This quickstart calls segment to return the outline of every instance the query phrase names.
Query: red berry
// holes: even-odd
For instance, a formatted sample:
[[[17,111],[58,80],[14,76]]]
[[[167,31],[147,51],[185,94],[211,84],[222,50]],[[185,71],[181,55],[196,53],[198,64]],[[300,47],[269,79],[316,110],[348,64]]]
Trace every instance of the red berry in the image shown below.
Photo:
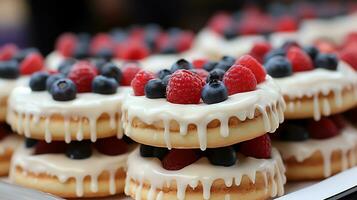
[[[331,41],[323,40],[319,40],[315,42],[315,45],[321,53],[336,53],[336,48],[335,43],[334,45]],[[353,44],[352,42],[351,44]]]
[[[178,51],[181,52],[185,51],[191,48],[192,43],[194,39],[194,35],[193,33],[189,31],[184,31],[186,32],[181,33],[178,37],[176,41]]]
[[[237,60],[235,64],[241,65],[251,70],[253,73],[256,79],[258,84],[265,81],[266,76],[266,72],[264,68],[255,58],[250,55],[244,55]]]
[[[0,50],[0,61],[4,61],[9,60],[15,55],[18,50],[17,46],[13,44],[7,44],[3,46],[2,46]]]
[[[349,47],[344,49],[340,52],[340,58],[347,63],[356,70],[357,70],[357,48]]]
[[[173,149],[163,158],[162,162],[163,168],[167,170],[179,170],[197,161],[200,157],[199,152],[198,154],[197,150],[189,149]]]
[[[202,69],[193,69],[192,71],[198,74],[199,76],[202,80],[206,80],[206,78],[207,78],[209,74],[206,70]]]
[[[87,92],[91,92],[92,86],[92,82],[93,80],[97,74],[95,67],[94,67],[88,62],[82,61],[75,64],[70,71],[68,75],[68,78],[72,80],[75,84],[79,93]]]
[[[100,33],[93,37],[93,38],[90,45],[90,50],[92,54],[95,54],[100,50],[104,48],[112,48],[113,41],[112,40],[111,36],[105,33]]]
[[[196,59],[192,61],[192,63],[194,67],[199,69],[203,68],[203,65],[208,62],[208,60],[203,58],[199,59]]]
[[[257,81],[254,75],[251,70],[241,65],[234,65],[224,74],[223,78],[223,82],[227,88],[229,95],[235,94],[238,93],[251,91],[255,90],[257,83]]]
[[[261,159],[269,159],[271,156],[271,142],[270,138],[268,134],[266,134],[259,137],[246,141],[242,142],[239,146],[240,152],[246,156],[248,156]]]
[[[168,84],[166,91],[167,100],[172,103],[183,104],[197,104],[200,102],[202,87],[203,89],[204,82],[198,75],[190,71],[186,70],[177,70],[176,72],[171,75]]]
[[[119,46],[116,52],[116,57],[118,57],[125,60],[139,60],[144,58],[148,56],[149,54],[149,50],[147,46],[142,42],[134,41],[129,41],[131,42],[126,42],[126,43]]]
[[[113,156],[123,154],[127,152],[128,150],[128,145],[122,140],[115,137],[110,137],[108,138],[100,139],[95,142],[94,144],[97,150],[101,153],[107,155]]]
[[[64,153],[66,149],[67,145],[65,142],[61,141],[53,141],[50,143],[48,143],[44,141],[38,141],[38,142],[36,145],[34,153],[35,155],[42,154],[55,154]]]
[[[276,27],[276,31],[283,32],[292,32],[297,30],[298,28],[298,24],[297,20],[289,16],[284,16],[286,17],[283,17],[279,20],[278,21]]]
[[[303,71],[313,70],[313,63],[311,59],[308,54],[306,54],[302,49],[293,46],[289,48],[287,54],[287,58],[291,61],[293,69],[294,72],[298,72]]]
[[[145,94],[145,86],[148,81],[155,78],[154,74],[151,72],[146,71],[142,70],[143,71],[138,72],[135,76],[133,80],[131,81],[131,85],[134,91],[135,96],[144,96]]]
[[[232,18],[228,15],[230,14],[224,13],[218,13],[220,14],[216,14],[209,22],[209,27],[214,31],[218,33],[223,33],[226,28],[232,24]]]
[[[264,57],[272,48],[271,44],[269,42],[265,41],[260,41],[262,42],[257,42],[255,43],[250,51],[250,55],[251,55],[255,58],[261,63],[263,62],[264,58]]]
[[[141,71],[141,69],[138,65],[137,63],[131,62],[125,64],[122,70],[122,77],[121,82],[120,84],[124,86],[130,86],[132,81],[137,73],[140,71]]]
[[[42,70],[44,67],[44,60],[41,54],[35,52],[27,55],[20,65],[20,73],[24,75],[29,75],[35,72]]]
[[[330,119],[325,117],[323,118],[322,118],[318,121],[311,120],[308,125],[308,130],[311,138],[318,139],[325,139],[333,137],[339,134],[339,131],[337,127],[333,121]]]
[[[337,128],[341,130],[346,127],[346,122],[344,118],[341,114],[338,114],[330,116],[330,119],[333,121]]]
[[[76,47],[77,41],[77,36],[72,33],[65,33],[61,35],[56,42],[56,50],[60,52],[64,57],[70,57],[72,56],[74,51]]]

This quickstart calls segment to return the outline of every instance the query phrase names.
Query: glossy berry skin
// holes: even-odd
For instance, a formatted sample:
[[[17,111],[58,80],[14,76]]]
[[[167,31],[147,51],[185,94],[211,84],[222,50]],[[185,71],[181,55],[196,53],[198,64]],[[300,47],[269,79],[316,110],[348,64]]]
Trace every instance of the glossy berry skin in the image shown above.
[[[37,72],[33,74],[30,79],[29,85],[32,91],[42,91],[46,90],[46,82],[49,76],[50,75],[46,72]]]
[[[163,69],[161,70],[157,73],[157,77],[162,80],[168,75],[171,75],[171,71],[167,69]]]
[[[97,58],[101,58],[105,60],[110,61],[113,57],[113,51],[109,48],[103,48],[99,50],[95,53],[94,57],[95,56]]]
[[[141,71],[141,69],[137,63],[126,63],[123,68],[122,71],[122,78],[120,84],[120,85],[125,86],[130,86],[132,81],[137,73],[140,71]]]
[[[25,147],[27,148],[31,148],[35,146],[38,142],[38,140],[30,138],[25,138]]]
[[[289,60],[284,57],[280,56],[276,56],[272,58],[268,60],[269,61],[265,64],[265,68],[268,74],[274,78],[280,78],[289,76],[293,74],[291,63]]]
[[[118,86],[118,85],[117,81],[113,78],[106,77],[102,75],[100,75],[95,77],[92,83],[92,91],[95,93],[107,95],[111,94],[115,94],[117,90]]]
[[[213,70],[214,68],[215,70],[215,68],[218,63],[219,62],[209,61],[205,63],[202,67],[203,69],[209,72]]]
[[[336,136],[340,134],[340,131],[334,122],[330,119],[326,117],[322,117],[319,121],[312,121],[314,120],[309,121],[308,125],[307,127],[311,138],[316,139],[327,139]]]
[[[313,63],[309,55],[307,54],[301,49],[297,47],[294,46],[290,48],[289,49],[287,53],[287,57],[290,61],[292,65],[293,72],[298,72],[312,70],[314,69]]]
[[[200,156],[197,151],[198,150],[188,149],[171,149],[162,160],[162,164],[164,169],[169,170],[179,170],[197,161],[200,157]]]
[[[236,153],[235,149],[231,146],[227,147],[223,147],[210,149],[207,150],[207,157],[211,164],[219,166],[223,166],[227,167],[231,166],[235,164],[237,160]]]
[[[51,87],[50,92],[52,94],[52,98],[57,101],[68,101],[72,100],[76,98],[77,90],[76,85],[69,79],[59,79],[53,83]]]
[[[336,70],[338,65],[338,59],[336,55],[334,54],[329,54],[321,53],[317,55],[314,61],[314,63],[316,68],[321,68],[329,70]]]
[[[145,86],[145,96],[148,98],[152,99],[161,98],[165,98],[166,92],[166,88],[164,84],[163,85],[162,80],[158,79],[150,79]]]
[[[96,68],[90,64],[84,61],[80,61],[74,65],[68,75],[68,78],[72,80],[75,84],[79,93],[90,92],[91,92],[92,88],[92,82],[96,75],[97,75]]]
[[[258,84],[265,81],[266,76],[266,72],[264,68],[255,58],[250,55],[243,55],[237,60],[235,64],[238,64],[243,66],[251,70],[254,75],[256,79]]]
[[[222,81],[223,79],[223,75],[224,77],[225,71],[221,69],[216,68],[218,69],[216,69],[212,70],[207,77],[206,81],[207,83],[213,80],[218,80]]]
[[[285,56],[286,54],[285,50],[281,48],[277,48],[279,49],[274,49],[268,52],[264,57],[264,63],[266,63],[269,59],[274,57],[277,56]]]
[[[55,75],[51,75],[47,78],[46,83],[46,91],[47,89],[50,93],[50,90],[52,86],[53,83],[60,79],[62,79],[66,77],[62,74],[53,74]]]
[[[251,71],[251,70],[247,68],[240,65],[234,65],[226,72],[223,78],[223,81],[228,90],[228,94],[231,95],[238,93],[251,91],[255,90],[257,83],[256,79],[254,75]]]
[[[167,87],[168,83],[170,79],[171,75],[168,75],[162,79],[162,82],[165,87]]]
[[[161,160],[166,156],[169,151],[167,148],[158,147],[154,147],[153,156]]]
[[[117,82],[119,84],[121,80],[122,76],[122,72],[121,71],[115,64],[111,63],[108,63],[104,65],[100,70],[101,75],[102,75],[109,78],[114,78]]]
[[[65,153],[67,146],[67,145],[65,142],[61,141],[53,141],[50,143],[48,143],[42,140],[39,140],[35,146],[34,154],[36,155],[45,154],[60,154]]]
[[[72,67],[75,62],[75,60],[73,59],[67,59],[63,61],[59,64],[58,68],[58,72],[62,73],[63,75],[67,76],[72,68]]]
[[[234,57],[230,56],[223,56],[221,59],[221,61],[223,61],[231,65],[233,65],[235,63],[236,59]]]
[[[4,62],[0,62],[0,78],[9,79],[14,79],[18,78],[20,74],[18,64],[16,61],[6,61]]]
[[[171,72],[172,73],[173,73],[178,70],[181,69],[187,69],[185,70],[193,69],[193,65],[191,63],[184,59],[181,59],[179,60],[172,65],[170,70]]]
[[[19,51],[14,55],[12,59],[20,63],[21,62],[31,53],[39,53],[39,50],[36,48],[25,48],[27,49],[23,49]]]
[[[92,154],[92,146],[90,142],[86,141],[72,141],[68,146],[66,150],[66,155],[68,158],[77,160],[89,158]]]
[[[309,134],[307,130],[304,126],[300,126],[296,124],[290,123],[286,123],[288,124],[283,125],[283,127],[280,134],[280,139],[284,141],[304,141],[308,139],[309,139]]]
[[[126,153],[128,150],[128,145],[123,139],[119,139],[116,137],[110,137],[108,138],[104,138],[97,140],[94,144],[97,150],[101,153],[106,155],[113,156],[120,155]]]
[[[213,104],[222,102],[228,99],[228,93],[227,89],[223,83],[221,81],[217,80],[212,80],[214,81],[211,81],[204,86],[202,92],[201,97],[204,103],[209,104]]]
[[[44,59],[41,54],[37,53],[29,53],[25,58],[20,64],[20,73],[24,75],[29,75],[35,72],[42,70],[44,66]]]
[[[316,56],[319,54],[319,51],[316,47],[312,46],[306,46],[302,48],[304,49],[303,50],[309,55],[312,60],[315,60]]]
[[[220,69],[226,71],[227,71],[232,67],[230,66],[234,65],[229,62],[222,60],[220,61],[219,61],[215,67],[215,69]]]
[[[143,71],[138,72],[135,76],[131,83],[132,89],[133,87],[134,95],[137,96],[144,96],[145,94],[145,86],[148,82],[150,80],[154,79],[154,74],[150,72],[142,70]]]
[[[260,159],[267,159],[271,157],[271,142],[270,138],[268,134],[265,134],[261,136],[241,143],[240,144],[239,151],[246,156],[248,156]]]

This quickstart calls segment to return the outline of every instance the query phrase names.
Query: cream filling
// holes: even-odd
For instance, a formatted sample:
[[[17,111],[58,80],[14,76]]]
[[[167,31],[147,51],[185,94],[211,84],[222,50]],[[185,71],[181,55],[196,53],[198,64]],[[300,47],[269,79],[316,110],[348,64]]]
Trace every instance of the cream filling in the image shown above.
[[[15,134],[11,134],[0,140],[0,156],[4,154],[7,149],[15,150],[23,141],[23,138]]]
[[[110,125],[112,129],[117,129],[118,138],[122,138],[122,131],[120,118],[116,120],[116,114],[120,113],[122,101],[130,89],[129,87],[121,87],[118,89],[116,94],[110,95],[104,95],[93,93],[78,93],[75,100],[61,102],[53,100],[51,95],[46,91],[34,92],[28,87],[19,87],[14,90],[9,99],[8,118],[16,112],[18,115],[16,124],[18,128],[23,127],[25,136],[27,137],[31,137],[30,124],[32,116],[33,123],[38,123],[41,118],[45,118],[45,138],[46,142],[51,142],[52,138],[50,130],[51,122],[51,116],[57,114],[62,115],[64,119],[65,131],[65,140],[68,144],[71,140],[71,134],[69,125],[71,118],[85,118],[89,119],[91,140],[93,142],[97,140],[96,125],[97,121],[100,116],[105,113],[110,116]],[[83,140],[83,131],[82,120],[79,120],[80,125],[77,134],[77,140]]]
[[[128,162],[128,169],[126,183],[125,193],[129,194],[130,180],[138,181],[140,185],[136,187],[134,193],[136,194],[135,199],[140,200],[144,181],[148,181],[150,184],[150,189],[145,199],[152,200],[161,200],[163,195],[163,190],[157,193],[156,190],[161,190],[165,187],[169,187],[171,183],[175,182],[177,189],[177,198],[181,200],[185,198],[185,194],[187,187],[196,188],[200,183],[203,188],[203,199],[209,199],[213,182],[220,179],[224,180],[226,187],[231,187],[233,184],[237,186],[241,185],[242,176],[247,175],[254,185],[256,178],[256,173],[261,172],[265,180],[266,192],[268,194],[268,182],[269,180],[272,184],[272,191],[270,194],[271,197],[279,196],[284,193],[284,185],[286,181],[285,174],[285,169],[279,153],[276,149],[272,149],[272,159],[257,159],[250,157],[246,157],[239,154],[237,163],[234,165],[229,167],[215,166],[209,163],[208,158],[202,158],[194,163],[180,170],[174,171],[165,170],[162,166],[161,161],[156,158],[145,158],[141,157],[138,149],[129,155]],[[273,179],[276,175],[277,180]],[[270,179],[268,180],[268,174]],[[225,195],[229,197],[229,194]]]
[[[95,151],[93,153],[90,158],[79,160],[70,159],[63,154],[51,154],[33,155],[34,148],[26,148],[22,145],[15,153],[12,159],[10,171],[10,180],[14,181],[14,174],[17,166],[22,167],[24,175],[29,172],[36,174],[44,173],[56,177],[62,183],[64,183],[71,178],[74,178],[76,182],[76,193],[78,197],[83,196],[84,191],[84,179],[86,176],[90,176],[91,186],[90,188],[92,192],[98,192],[98,179],[101,173],[106,171],[109,172],[109,190],[110,194],[115,194],[116,190],[115,179],[116,171],[121,168],[125,170],[127,169],[126,165],[128,153],[116,156],[108,156]]]
[[[0,78],[0,99],[2,98],[6,98],[11,94],[12,90],[16,88],[16,87],[23,86],[27,85],[29,80],[29,76],[22,76],[22,77],[15,79],[6,79]]]
[[[169,102],[165,99],[149,99],[143,96],[134,96],[130,94],[125,99],[122,106],[122,113],[127,113],[127,120],[123,120],[123,126],[126,135],[130,136],[132,129],[131,125],[134,118],[136,117],[148,124],[152,124],[161,121],[164,123],[164,137],[167,147],[171,149],[170,130],[170,121],[174,120],[178,122],[180,127],[180,134],[183,136],[187,134],[189,124],[196,124],[200,147],[204,151],[207,146],[207,124],[216,119],[220,121],[220,133],[222,137],[229,137],[229,118],[236,117],[241,121],[255,118],[255,111],[259,110],[263,117],[265,129],[266,132],[274,132],[283,121],[284,117],[283,113],[285,109],[285,103],[281,95],[280,90],[271,77],[267,76],[266,81],[258,85],[254,91],[235,94],[230,96],[226,101],[215,104],[208,105],[203,103],[197,104],[174,104]],[[270,118],[267,112],[268,108],[272,114]]]
[[[305,141],[296,142],[280,141],[273,141],[273,146],[277,148],[280,151],[283,158],[286,159],[293,157],[299,162],[302,162],[311,156],[316,152],[320,152],[323,158],[324,168],[324,173],[325,177],[331,176],[331,159],[333,151],[340,150],[342,153],[341,157],[342,167],[343,170],[348,168],[348,160],[350,160],[352,165],[356,164],[356,156],[354,149],[357,143],[357,130],[351,126],[349,126],[344,129],[340,135],[331,138],[319,140],[313,139],[309,139]],[[350,154],[347,152],[350,151]],[[347,156],[350,155],[350,157]]]

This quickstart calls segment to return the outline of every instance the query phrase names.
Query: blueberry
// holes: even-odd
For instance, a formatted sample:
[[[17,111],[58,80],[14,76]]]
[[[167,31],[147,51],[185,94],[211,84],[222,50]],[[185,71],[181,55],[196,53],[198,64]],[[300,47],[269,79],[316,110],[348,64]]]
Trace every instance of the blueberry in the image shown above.
[[[32,91],[42,91],[46,90],[46,82],[49,76],[50,75],[46,72],[35,72],[31,77],[29,83],[29,85]]]
[[[213,80],[206,84],[202,90],[201,96],[204,103],[208,104],[212,104],[222,102],[228,99],[228,93],[227,89],[223,83],[221,81],[217,80]]]
[[[148,98],[152,99],[161,98],[165,98],[166,94],[166,87],[163,83],[162,80],[158,79],[151,79],[153,80],[149,80],[145,86],[145,96]]]
[[[69,144],[66,150],[66,156],[71,159],[84,159],[89,158],[92,154],[92,148],[91,143],[87,141],[83,141],[79,142],[80,141],[74,141]]]
[[[231,63],[224,60],[220,60],[222,61],[219,61],[215,67],[215,69],[220,69],[226,71],[228,71],[233,64],[231,64]]]
[[[89,33],[83,32],[78,34],[77,35],[77,36],[79,43],[88,44],[89,44],[91,39],[91,35]]]
[[[105,64],[102,68],[100,69],[101,75],[102,75],[106,77],[113,78],[117,81],[118,85],[120,82],[122,77],[122,73],[118,66],[114,65],[116,64],[110,63]]]
[[[153,156],[161,160],[163,159],[166,154],[167,154],[169,150],[166,148],[158,147],[154,147]]]
[[[162,80],[163,85],[164,85],[166,88],[170,79],[170,76],[172,75],[169,75],[165,76]]]
[[[69,79],[60,79],[55,82],[52,85],[50,90],[52,95],[52,98],[57,101],[68,101],[72,100],[76,98],[77,89],[75,84]]]
[[[127,34],[124,30],[117,28],[113,30],[112,29],[111,33],[110,33],[115,42],[122,42],[127,39]]]
[[[72,67],[75,62],[75,60],[73,59],[67,59],[63,61],[62,61],[58,67],[58,71],[64,75],[67,76],[69,73]]]
[[[22,62],[29,53],[35,53],[33,52],[39,53],[39,50],[36,48],[31,48],[33,47],[29,48],[28,48],[21,50],[15,54],[13,58],[12,59],[18,62]]]
[[[94,56],[97,58],[101,58],[106,60],[108,61],[112,59],[113,55],[113,51],[111,49],[107,48],[103,48],[101,49],[97,52],[96,53]]]
[[[210,61],[206,62],[203,66],[203,69],[209,72],[213,70],[216,66],[218,63],[219,62]]]
[[[51,87],[54,82],[60,79],[64,78],[66,77],[62,74],[53,74],[55,75],[51,75],[47,78],[46,83],[46,90],[48,90],[50,92]]]
[[[228,26],[225,30],[224,28],[223,34],[224,38],[228,40],[234,39],[237,35],[237,31],[234,26]]]
[[[235,63],[236,59],[234,57],[230,56],[224,56],[221,58],[221,62],[222,61],[229,63],[231,65],[233,65]]]
[[[76,47],[73,54],[73,57],[77,59],[84,59],[88,57],[89,57],[89,47],[88,43],[84,43],[80,42]]]
[[[206,81],[207,83],[213,80],[218,80],[222,81],[223,79],[223,77],[225,73],[225,71],[221,69],[217,68],[217,69],[212,70],[207,77]]]
[[[282,128],[282,129],[280,133],[280,139],[286,141],[303,141],[308,139],[309,138],[309,134],[307,130],[307,129],[304,128],[304,126],[300,126],[296,124],[290,123],[286,123]]]
[[[27,148],[31,148],[37,144],[38,140],[30,138],[25,138],[25,147]]]
[[[165,46],[160,50],[159,54],[160,53],[163,54],[173,54],[178,52],[178,51],[174,44],[169,44]]]
[[[207,157],[211,164],[215,165],[228,167],[233,165],[235,164],[237,160],[236,153],[233,147],[229,146],[230,147],[222,147],[218,148],[210,149],[207,150]]]
[[[180,59],[171,66],[171,72],[173,73],[178,70],[181,69],[187,69],[185,70],[193,69],[193,65],[191,63],[184,59]]]
[[[319,54],[319,51],[316,47],[312,46],[306,46],[302,48],[304,49],[303,50],[309,55],[312,60],[315,60],[316,56]]]
[[[292,75],[292,67],[291,63],[287,58],[280,56],[276,56],[272,58],[271,58],[264,66],[267,71],[267,73],[271,76],[275,78],[280,78]]]
[[[20,74],[19,71],[18,63],[15,61],[7,61],[3,62],[0,62],[0,78],[9,79],[14,79],[18,78]]]
[[[140,155],[143,157],[153,157],[154,155],[154,147],[147,145],[141,144],[140,147]]]
[[[281,48],[277,48],[279,49],[274,49],[267,53],[264,57],[264,63],[265,63],[271,58],[277,56],[285,56],[286,54],[285,50]]]
[[[96,68],[98,72],[102,72],[101,71],[104,65],[108,63],[108,61],[102,58],[97,58],[93,60],[92,63]]]
[[[157,73],[157,77],[162,80],[163,79],[168,75],[171,75],[171,71],[167,69],[163,69],[161,70]]]
[[[103,94],[112,94],[116,93],[118,86],[118,85],[117,81],[113,78],[109,78],[102,75],[100,75],[95,77],[92,83],[92,90],[94,93]]]
[[[182,31],[181,29],[176,27],[173,27],[168,30],[167,29],[167,33],[170,35],[168,36],[174,37],[179,35]]]
[[[329,70],[336,70],[338,65],[338,59],[336,55],[334,54],[329,54],[321,53],[317,55],[314,61],[315,67],[318,68],[323,68]]]

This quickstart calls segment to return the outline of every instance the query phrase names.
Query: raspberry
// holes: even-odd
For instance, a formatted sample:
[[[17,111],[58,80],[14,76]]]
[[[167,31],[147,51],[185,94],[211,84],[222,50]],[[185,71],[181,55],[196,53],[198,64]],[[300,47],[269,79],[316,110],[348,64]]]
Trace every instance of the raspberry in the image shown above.
[[[192,61],[193,66],[198,69],[202,69],[203,67],[208,61],[208,60],[203,58],[201,59],[196,59]]]
[[[253,73],[256,79],[258,84],[265,81],[266,73],[265,69],[264,68],[255,58],[250,55],[244,55],[237,60],[235,64],[241,65],[251,70]]]
[[[270,138],[268,134],[266,134],[259,137],[240,143],[239,148],[240,152],[246,156],[248,156],[261,159],[269,159],[271,156],[271,142]]]
[[[197,161],[200,157],[199,152],[198,154],[197,150],[189,149],[173,149],[163,158],[162,163],[163,168],[167,170],[179,170]]]
[[[184,31],[186,32],[181,33],[178,37],[176,41],[178,51],[181,52],[182,52],[191,48],[192,43],[194,39],[194,35],[193,33],[189,31]]]
[[[333,121],[337,128],[341,130],[346,127],[346,122],[344,118],[341,114],[338,114],[330,116],[330,119]]]
[[[111,37],[107,34],[103,33],[98,33],[92,40],[90,46],[90,50],[92,54],[96,54],[99,50],[104,49],[104,48],[111,49],[113,42]]]
[[[344,61],[348,63],[352,67],[356,70],[357,70],[357,48],[349,47],[344,49],[340,52],[340,58]]]
[[[97,150],[101,153],[107,155],[113,156],[123,154],[127,152],[128,151],[128,147],[127,143],[124,142],[124,140],[119,139],[116,137],[108,137],[110,138],[105,138],[97,140],[94,144]]]
[[[262,42],[257,42],[255,43],[250,51],[250,55],[251,55],[255,58],[261,63],[263,62],[264,58],[264,57],[272,48],[271,44],[269,42],[265,41],[260,41]]]
[[[197,74],[198,74],[201,79],[206,80],[209,74],[206,70],[202,69],[192,69],[191,71]]]
[[[92,82],[95,77],[97,74],[95,67],[94,67],[87,62],[82,61],[75,64],[70,71],[68,75],[68,78],[72,80],[75,84],[79,93],[87,92],[91,92],[92,88]]]
[[[308,130],[311,138],[318,139],[325,139],[333,137],[339,134],[339,131],[337,127],[332,120],[325,117],[326,118],[322,118],[318,121],[311,120],[308,125]]]
[[[287,57],[291,62],[293,69],[294,72],[297,72],[311,70],[313,69],[313,63],[311,59],[308,54],[306,54],[302,49],[292,46],[294,47],[289,48],[289,49],[287,53]]]
[[[232,18],[228,15],[230,14],[224,13],[218,13],[220,14],[216,14],[209,22],[209,27],[214,31],[218,33],[222,34],[225,29],[232,24]]]
[[[124,86],[130,86],[132,81],[137,73],[141,70],[137,63],[131,62],[125,64],[122,70],[122,75],[121,82],[120,84]]]
[[[77,38],[74,34],[70,33],[65,33],[61,35],[56,42],[56,50],[60,52],[64,57],[70,57],[72,56],[74,51],[76,47],[77,42]]]
[[[321,53],[336,53],[336,48],[335,44],[334,44],[330,41],[324,40],[320,40],[315,42],[315,45]],[[353,45],[353,43],[350,44]]]
[[[34,52],[27,55],[20,65],[20,73],[24,75],[29,75],[35,72],[42,70],[44,66],[44,60],[42,56],[38,53]]]
[[[116,57],[118,57],[125,60],[139,60],[144,58],[148,56],[149,54],[149,50],[147,46],[144,43],[135,41],[129,41],[131,42],[127,42],[124,44],[119,46],[116,50]]]
[[[16,45],[12,44],[7,44],[3,46],[2,46],[0,50],[0,61],[4,61],[9,60],[17,53],[18,49]]]
[[[63,153],[66,151],[67,145],[65,142],[61,141],[52,141],[51,143],[47,143],[44,141],[38,141],[38,142],[36,145],[34,153],[35,155],[42,154],[56,154]]]
[[[186,70],[177,70],[176,72],[171,75],[168,84],[166,91],[167,100],[172,103],[183,104],[197,104],[200,102],[201,92],[203,87],[205,83],[198,75],[190,71]]]
[[[234,65],[224,74],[223,81],[224,83],[227,88],[229,95],[235,94],[238,93],[251,91],[255,90],[257,83],[257,81],[254,75],[251,70],[241,65]]]
[[[133,80],[131,81],[131,85],[134,91],[135,96],[144,96],[145,94],[145,86],[148,81],[155,78],[154,74],[150,72],[142,70],[143,71],[138,72],[135,76]]]
[[[298,29],[298,25],[297,20],[289,16],[285,16],[278,20],[276,27],[276,31],[281,32],[292,32],[297,30]]]

